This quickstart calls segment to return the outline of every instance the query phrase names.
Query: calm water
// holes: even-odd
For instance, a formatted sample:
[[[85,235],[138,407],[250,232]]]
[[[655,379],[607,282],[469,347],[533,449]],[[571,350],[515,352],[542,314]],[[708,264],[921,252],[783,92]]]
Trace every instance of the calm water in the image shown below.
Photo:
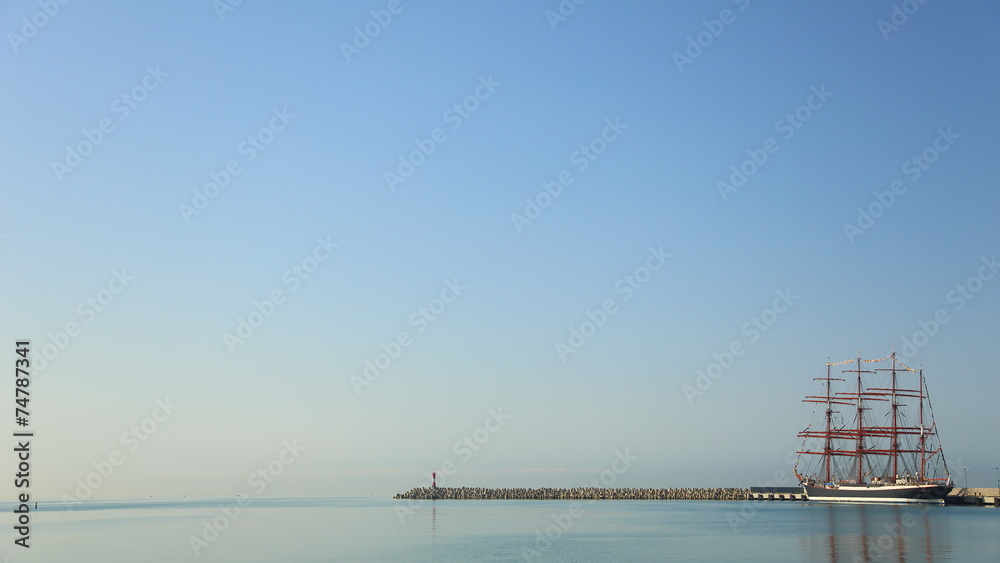
[[[30,551],[13,545],[14,532],[10,524],[2,526],[0,554],[13,562],[112,562],[221,561],[244,562],[396,561],[806,561],[1000,561],[1000,508],[834,505],[794,502],[604,501],[574,503],[554,501],[404,501],[363,499],[257,499],[231,519],[218,507],[234,501],[101,502],[67,512],[60,502],[33,512]],[[12,504],[0,504],[12,523]],[[196,556],[190,537],[203,541]]]

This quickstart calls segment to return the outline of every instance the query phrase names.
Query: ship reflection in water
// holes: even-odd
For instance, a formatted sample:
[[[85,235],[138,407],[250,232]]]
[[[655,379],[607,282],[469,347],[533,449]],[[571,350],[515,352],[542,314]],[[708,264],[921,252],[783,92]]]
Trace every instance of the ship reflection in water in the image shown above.
[[[879,561],[930,561],[950,559],[953,553],[950,537],[949,521],[935,513],[950,509],[935,505],[921,505],[831,504],[822,507],[826,513],[828,527],[825,534],[806,535],[802,537],[803,560],[860,563],[867,563]]]

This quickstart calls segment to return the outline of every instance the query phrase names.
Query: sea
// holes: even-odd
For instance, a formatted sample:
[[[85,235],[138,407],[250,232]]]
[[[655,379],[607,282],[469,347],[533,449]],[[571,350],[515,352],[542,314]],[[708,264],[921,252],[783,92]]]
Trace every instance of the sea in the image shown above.
[[[1000,508],[984,507],[856,504],[829,504],[795,501],[520,501],[509,500],[413,501],[367,497],[363,498],[321,498],[128,501],[87,501],[67,507],[63,502],[39,503],[29,514],[27,549],[14,543],[24,530],[17,530],[17,504],[0,503],[6,515],[1,532],[0,560],[4,562],[317,562],[340,561],[378,562],[559,561],[759,561],[763,562],[1000,561]]]

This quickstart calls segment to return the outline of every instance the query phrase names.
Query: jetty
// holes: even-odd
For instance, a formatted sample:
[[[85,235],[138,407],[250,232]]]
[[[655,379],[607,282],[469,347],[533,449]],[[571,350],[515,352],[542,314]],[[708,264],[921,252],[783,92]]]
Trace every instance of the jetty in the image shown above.
[[[412,489],[408,492],[395,495],[394,499],[440,500],[487,500],[491,499],[504,500],[746,500],[750,489],[734,488],[671,488],[665,489],[643,488],[611,488],[589,487],[567,488],[493,488],[471,487],[423,487]]]
[[[393,499],[424,500],[691,500],[714,501],[807,501],[801,487],[697,488],[611,488],[589,487],[565,488],[496,488],[474,487],[420,487],[395,495]],[[956,488],[945,499],[946,505],[991,506],[1000,506],[1000,490],[987,488]]]

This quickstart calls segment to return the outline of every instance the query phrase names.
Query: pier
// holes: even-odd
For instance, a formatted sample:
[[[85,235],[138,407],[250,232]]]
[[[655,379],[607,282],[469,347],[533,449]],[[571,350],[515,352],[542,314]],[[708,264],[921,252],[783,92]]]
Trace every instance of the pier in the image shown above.
[[[747,500],[753,500],[804,501],[807,499],[802,487],[750,487],[747,496]]]
[[[945,498],[945,504],[954,505],[991,506],[1000,507],[1000,489],[994,488],[963,488],[955,487]]]

